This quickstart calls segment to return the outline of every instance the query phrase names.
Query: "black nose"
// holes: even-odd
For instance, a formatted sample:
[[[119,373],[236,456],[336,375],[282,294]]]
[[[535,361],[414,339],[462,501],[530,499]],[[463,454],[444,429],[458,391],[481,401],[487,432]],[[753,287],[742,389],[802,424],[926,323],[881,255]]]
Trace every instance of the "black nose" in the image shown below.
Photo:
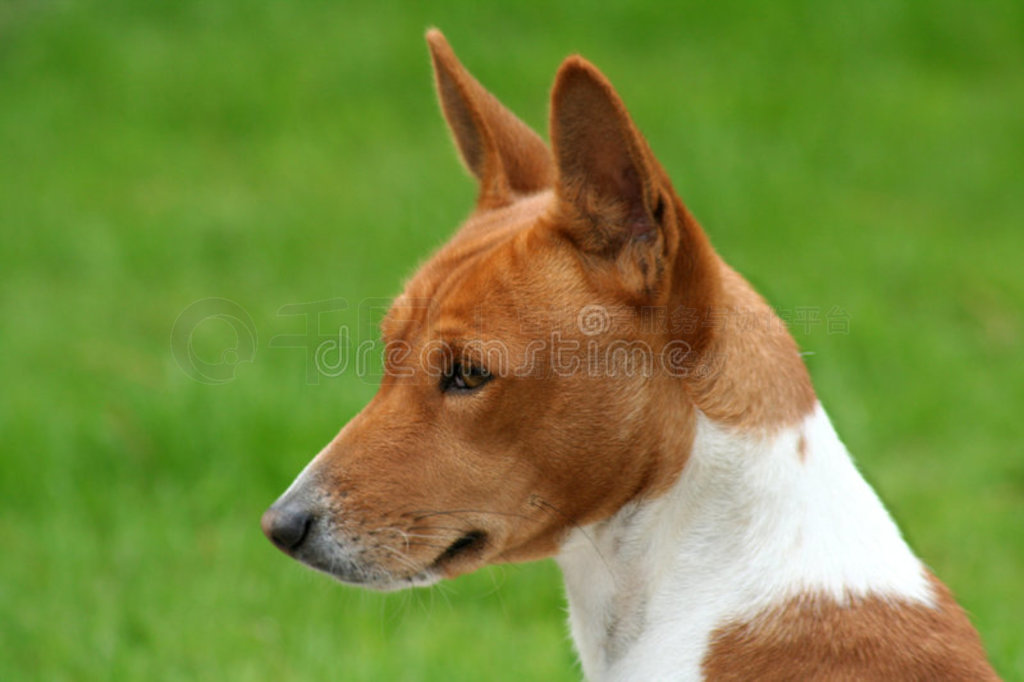
[[[280,508],[273,506],[264,513],[261,519],[261,527],[265,535],[282,551],[290,552],[298,548],[306,538],[313,519],[312,514],[302,506],[296,505],[286,505]]]

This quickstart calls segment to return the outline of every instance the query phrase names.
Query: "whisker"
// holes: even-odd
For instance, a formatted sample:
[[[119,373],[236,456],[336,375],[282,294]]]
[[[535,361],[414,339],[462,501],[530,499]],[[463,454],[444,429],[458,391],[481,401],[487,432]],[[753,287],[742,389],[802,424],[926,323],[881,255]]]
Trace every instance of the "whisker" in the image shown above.
[[[413,511],[409,514],[418,514],[413,518],[416,522],[431,516],[446,515],[454,516],[470,514],[485,514],[504,516],[529,520],[533,520],[533,517],[519,513],[490,510],[470,509],[460,509],[456,510],[426,511],[425,510]]]
[[[411,546],[423,546],[435,548],[440,549],[446,549],[451,545],[445,545],[425,542],[417,541],[412,541],[408,544]]]
[[[379,547],[391,553],[398,561],[401,564],[406,568],[414,572],[418,572],[420,569],[412,560],[403,553],[396,549],[382,543]]]
[[[447,535],[439,534],[428,534],[404,531],[396,528],[386,528],[381,530],[384,532],[390,532],[400,536],[404,539],[413,538],[440,539],[445,539]],[[465,529],[452,529],[461,531]]]
[[[574,520],[551,503],[538,496],[533,496],[530,502],[535,505],[553,511],[569,523],[574,528],[578,530],[588,540],[612,579],[613,583],[618,583],[617,577],[607,560],[602,553],[595,539],[581,526]]]
[[[419,526],[409,526],[407,530],[412,531],[427,529],[430,530],[448,530],[460,532],[464,532],[468,529],[465,527],[439,526],[417,525]]]

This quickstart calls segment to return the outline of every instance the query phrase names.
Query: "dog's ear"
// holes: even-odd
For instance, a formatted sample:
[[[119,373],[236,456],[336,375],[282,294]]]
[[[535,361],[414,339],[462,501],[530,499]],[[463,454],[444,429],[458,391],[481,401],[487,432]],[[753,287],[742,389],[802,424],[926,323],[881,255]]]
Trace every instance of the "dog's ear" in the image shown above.
[[[551,117],[551,137],[557,171],[558,225],[581,250],[616,262],[615,273],[628,290],[648,300],[671,285],[666,280],[692,273],[672,273],[678,248],[692,250],[691,257],[705,259],[710,250],[703,233],[675,193],[668,178],[631,119],[624,104],[607,79],[592,64],[579,57],[570,57],[560,66],[552,92]]]
[[[525,195],[551,187],[554,183],[555,171],[548,148],[538,135],[506,108],[466,71],[439,30],[431,29],[425,34],[431,55],[441,107],[465,164],[480,184],[479,207],[492,207],[506,204],[516,195]]]

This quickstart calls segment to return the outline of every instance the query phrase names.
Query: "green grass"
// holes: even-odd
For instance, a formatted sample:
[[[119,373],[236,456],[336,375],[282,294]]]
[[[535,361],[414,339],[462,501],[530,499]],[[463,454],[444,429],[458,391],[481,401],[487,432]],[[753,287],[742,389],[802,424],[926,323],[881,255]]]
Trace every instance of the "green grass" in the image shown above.
[[[302,320],[277,314],[282,305],[345,297],[354,307],[328,316],[332,323],[358,324],[357,301],[393,295],[418,262],[446,237],[471,206],[474,188],[459,166],[436,107],[422,32],[438,24],[471,69],[529,123],[546,132],[546,95],[560,58],[584,52],[610,76],[720,252],[779,307],[841,308],[849,317],[849,334],[796,330],[823,401],[867,476],[881,492],[916,549],[969,609],[997,668],[1008,679],[1024,680],[1020,611],[1024,598],[1024,270],[1024,117],[1024,5],[1013,0],[965,5],[953,1],[719,3],[682,8],[651,2],[612,10],[589,3],[519,2],[499,10],[464,1],[428,10],[419,4],[296,2],[5,0],[0,11],[0,680],[469,680],[576,679],[557,571],[551,562],[489,570],[428,591],[379,596],[337,586],[279,555],[258,532],[259,515],[319,447],[373,394],[374,384],[349,372],[310,384],[300,350],[268,346],[272,336],[302,332]],[[259,352],[226,384],[192,381],[171,358],[169,338],[174,319],[193,301],[214,296],[235,300],[251,314],[259,333]],[[199,351],[209,354],[231,337],[229,327],[204,325]]]

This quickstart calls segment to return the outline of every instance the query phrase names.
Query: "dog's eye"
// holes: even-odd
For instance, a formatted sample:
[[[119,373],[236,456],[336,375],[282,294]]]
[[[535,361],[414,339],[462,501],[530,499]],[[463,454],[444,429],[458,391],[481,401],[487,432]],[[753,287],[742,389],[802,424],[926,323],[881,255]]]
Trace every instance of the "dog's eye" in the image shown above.
[[[466,365],[459,363],[455,363],[450,370],[442,379],[442,383],[441,387],[443,391],[452,390],[472,390],[478,388],[488,382],[493,377],[486,369],[470,365]]]

